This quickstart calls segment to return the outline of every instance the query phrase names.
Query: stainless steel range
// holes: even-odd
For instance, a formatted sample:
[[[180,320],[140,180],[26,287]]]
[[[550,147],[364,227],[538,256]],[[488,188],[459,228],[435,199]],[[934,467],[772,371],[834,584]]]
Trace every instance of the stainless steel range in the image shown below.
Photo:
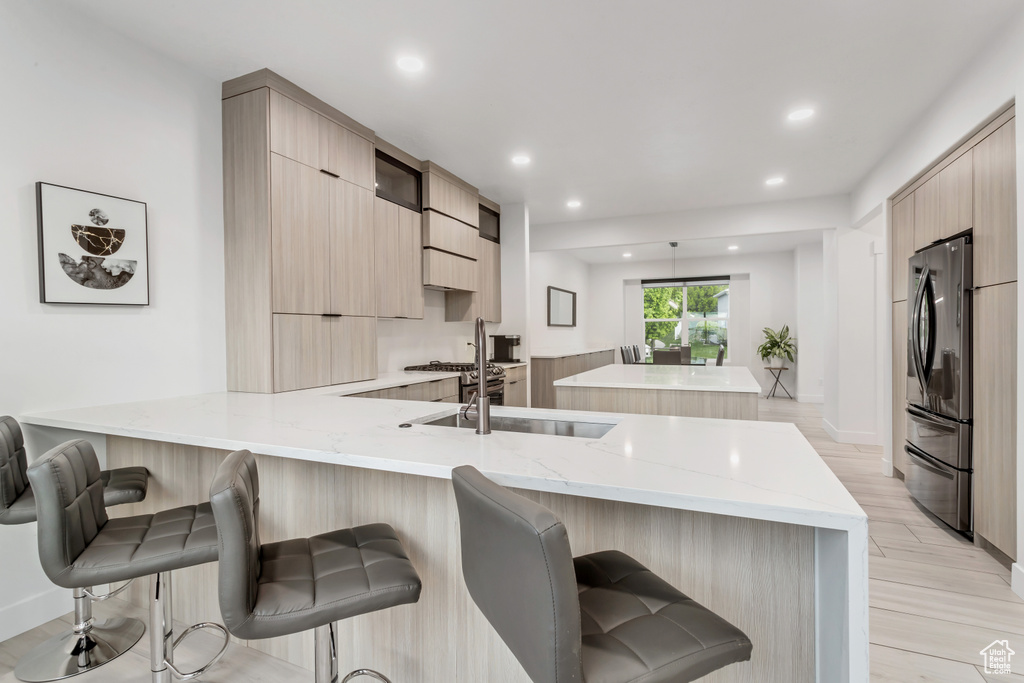
[[[476,391],[478,379],[478,374],[475,363],[467,363],[432,361],[428,364],[409,366],[404,369],[408,371],[460,372],[460,401],[467,404]],[[506,373],[504,367],[493,363],[487,363],[485,371],[487,376],[487,393],[491,400],[491,405],[503,405],[504,382]]]

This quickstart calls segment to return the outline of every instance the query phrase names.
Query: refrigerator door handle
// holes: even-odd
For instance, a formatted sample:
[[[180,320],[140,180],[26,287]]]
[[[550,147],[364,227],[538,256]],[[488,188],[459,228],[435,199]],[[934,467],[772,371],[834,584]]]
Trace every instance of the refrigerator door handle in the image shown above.
[[[945,420],[941,420],[911,405],[907,409],[908,415],[915,420],[929,425],[946,432],[952,432],[956,430],[955,421],[948,418]]]
[[[930,275],[929,267],[925,266],[919,280],[914,299],[914,304],[910,334],[910,340],[915,368],[917,377],[921,386],[923,401],[927,402],[927,385],[923,360],[920,351],[920,329],[921,307],[926,288],[926,284]]]
[[[930,472],[948,479],[954,478],[954,474],[947,469],[940,469],[933,464],[934,460],[925,453],[910,444],[906,444],[904,449],[907,454],[917,465]]]

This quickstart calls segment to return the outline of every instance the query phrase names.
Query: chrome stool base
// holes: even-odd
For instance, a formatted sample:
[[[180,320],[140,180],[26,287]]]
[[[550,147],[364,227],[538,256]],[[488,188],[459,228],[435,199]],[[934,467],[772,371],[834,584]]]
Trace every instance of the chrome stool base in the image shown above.
[[[336,639],[333,622],[314,629],[315,663],[315,683],[339,683]],[[365,676],[386,683],[392,682],[381,673],[368,669],[357,669],[346,675],[340,683],[347,683],[354,678]]]
[[[65,679],[94,670],[128,651],[140,640],[145,630],[144,623],[136,619],[118,618],[96,623],[92,617],[92,601],[103,601],[120,593],[128,587],[129,583],[106,595],[94,595],[89,588],[74,589],[75,619],[73,629],[50,638],[21,658],[15,668],[15,677],[27,683],[43,683]]]
[[[359,676],[366,676],[375,679],[384,683],[391,683],[391,681],[382,674],[373,670],[365,669],[359,669],[350,673],[343,679],[342,683],[348,683],[350,680]]]
[[[94,670],[130,650],[141,638],[145,630],[144,624],[137,619],[113,619],[92,624],[88,633],[66,632],[53,637],[40,645],[21,658],[14,669],[16,678],[27,683],[41,683],[64,679]]]
[[[175,641],[173,633],[172,592],[171,572],[152,574],[150,593],[150,625],[151,677],[152,683],[171,683],[172,679],[186,681],[198,678],[204,674],[222,658],[230,642],[229,634],[222,625],[209,622],[204,622],[188,627]],[[184,640],[192,634],[203,629],[218,630],[224,636],[224,644],[216,655],[200,668],[190,672],[182,672],[173,664],[174,649]]]

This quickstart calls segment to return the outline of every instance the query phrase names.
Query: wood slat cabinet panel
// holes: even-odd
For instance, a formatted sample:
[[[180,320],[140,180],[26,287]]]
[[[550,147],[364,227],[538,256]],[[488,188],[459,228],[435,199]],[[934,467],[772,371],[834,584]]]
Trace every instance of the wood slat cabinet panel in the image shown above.
[[[271,207],[273,279],[273,313],[322,314],[328,311],[330,297],[328,269],[329,265],[329,237],[327,229],[327,204],[324,198],[325,177],[315,169],[279,155],[271,153]]]
[[[310,167],[319,168],[319,139],[320,115],[312,110],[273,90],[270,90],[270,147],[271,151]]]
[[[478,238],[477,291],[473,292],[457,291],[446,292],[446,322],[459,321],[475,321],[477,317],[483,317],[486,322],[501,323],[501,248],[499,244],[483,238]]]
[[[915,203],[914,212],[914,250],[920,249],[936,241],[950,237],[972,227],[973,223],[973,151],[969,150],[918,188],[913,194]]]
[[[279,392],[325,386],[332,383],[331,379],[330,330],[326,318],[319,315],[303,315],[275,314],[273,318],[274,338],[274,391]]]
[[[367,139],[320,115],[319,120],[319,167],[336,175],[341,179],[371,191],[374,189],[375,169],[374,144]]]
[[[478,287],[477,274],[477,261],[431,249],[423,249],[423,285],[469,291],[476,291]]]
[[[400,400],[413,400],[435,402],[459,402],[459,380],[455,378],[447,378],[445,379],[421,382],[351,395],[352,397]]]
[[[892,301],[905,301],[908,296],[908,262],[914,251],[915,228],[914,221],[914,213],[915,201],[913,193],[892,207],[892,229],[893,233],[891,254],[892,262]]]
[[[428,172],[423,174],[423,207],[433,209],[465,223],[479,229],[479,195],[468,191],[462,188],[436,173]]]
[[[333,316],[324,319],[329,320],[330,332],[330,351],[329,356],[331,364],[331,383],[335,384],[374,379],[377,375],[377,338],[376,317]]]
[[[421,214],[375,196],[374,201],[374,246],[375,260],[377,316],[383,318],[411,318],[422,319],[424,315],[423,262]]]
[[[478,245],[480,239],[478,230],[460,221],[433,210],[424,210],[422,217],[423,233],[423,246],[441,250],[473,259],[478,259]]]
[[[529,366],[532,379],[531,388],[532,408],[556,408],[555,381],[606,365],[614,363],[614,349],[597,352],[571,355],[555,358],[531,357]]]
[[[907,429],[906,406],[906,397],[908,373],[908,304],[905,300],[892,303],[892,457],[893,466],[902,473],[906,472],[907,457],[904,447]]]
[[[973,296],[974,316],[973,340],[974,406],[973,446],[975,531],[1012,559],[1016,560],[1016,413],[1017,283],[1008,283],[974,290]]]
[[[527,383],[525,379],[520,379],[506,382],[504,399],[505,405],[516,407],[527,407]]]
[[[1015,119],[1011,119],[974,147],[974,232],[973,236],[974,272],[974,285],[978,287],[1017,281],[1016,163]]]
[[[321,174],[329,201],[330,275],[330,314],[351,316],[374,316],[376,312],[376,293],[377,280],[375,274],[374,196],[372,191],[348,182]]]

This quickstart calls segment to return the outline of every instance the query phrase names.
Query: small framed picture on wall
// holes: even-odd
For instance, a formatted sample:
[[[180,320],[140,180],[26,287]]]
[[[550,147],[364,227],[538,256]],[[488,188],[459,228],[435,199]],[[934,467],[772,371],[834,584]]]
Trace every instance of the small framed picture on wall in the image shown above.
[[[41,182],[37,182],[36,188],[39,254],[40,302],[45,303],[121,305],[149,305],[147,207],[145,203]]]

